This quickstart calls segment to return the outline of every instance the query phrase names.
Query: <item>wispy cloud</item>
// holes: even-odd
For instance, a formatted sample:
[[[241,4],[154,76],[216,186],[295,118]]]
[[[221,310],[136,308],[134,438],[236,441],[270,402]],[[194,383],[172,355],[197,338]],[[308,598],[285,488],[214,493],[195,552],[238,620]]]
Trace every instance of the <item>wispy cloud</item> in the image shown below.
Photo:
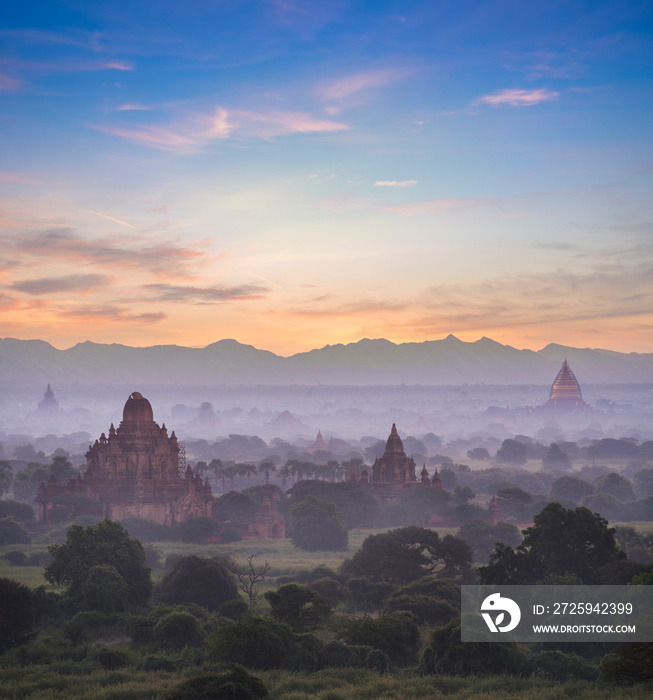
[[[0,92],[9,92],[14,91],[18,89],[23,82],[20,80],[4,74],[0,74]]]
[[[417,180],[411,179],[412,180],[396,181],[385,181],[377,180],[373,183],[375,187],[395,187],[404,188],[413,186],[419,183]]]
[[[118,125],[93,125],[95,129],[108,133],[138,144],[163,150],[191,153],[197,152],[217,141],[228,139],[243,141],[254,139],[269,140],[278,137],[299,134],[312,134],[336,132],[352,128],[344,123],[317,117],[303,112],[283,111],[274,111],[258,112],[246,110],[230,110],[220,107],[215,110],[213,114],[200,114],[190,115],[184,120],[165,126],[154,125],[133,127]]]
[[[127,103],[119,105],[115,109],[115,111],[149,111],[153,109],[152,107],[143,105],[136,103]]]
[[[42,260],[63,260],[72,264],[82,262],[142,269],[157,275],[172,275],[176,277],[183,274],[191,264],[196,264],[208,257],[205,253],[171,243],[163,242],[157,245],[148,245],[138,239],[131,238],[129,247],[117,245],[113,239],[91,239],[83,238],[70,228],[51,228],[43,231],[23,235],[19,237],[5,236],[0,239],[5,251]]]
[[[0,172],[0,182],[20,184],[35,185],[42,185],[43,182],[29,176],[18,173],[4,172]]]
[[[181,286],[166,284],[151,284],[143,286],[143,290],[147,296],[147,300],[152,301],[201,304],[199,305],[220,303],[232,301],[263,299],[268,291],[267,288],[255,285],[228,286],[223,284],[206,287],[186,286]]]
[[[18,281],[10,285],[11,289],[33,295],[40,295],[74,291],[89,291],[107,285],[108,278],[103,275],[93,274],[87,274],[85,275],[69,275],[65,277],[55,278],[42,278]]]
[[[399,80],[406,75],[407,71],[397,68],[386,68],[359,72],[326,81],[318,86],[315,91],[319,99],[326,101],[338,101],[362,91],[386,86]]]
[[[477,105],[486,104],[492,106],[508,105],[513,106],[532,106],[542,102],[554,100],[559,97],[559,93],[542,88],[534,90],[505,89],[494,93],[482,96],[471,104]]]
[[[443,210],[467,207],[476,207],[488,204],[487,200],[468,198],[439,198],[404,204],[383,205],[382,210],[398,214],[410,216],[428,214]]]
[[[104,325],[108,324],[129,325],[138,325],[155,323],[167,318],[167,314],[160,312],[134,314],[127,308],[123,308],[113,305],[99,305],[97,306],[86,306],[70,309],[57,311],[57,315],[62,318],[85,322],[91,324],[95,324]]]

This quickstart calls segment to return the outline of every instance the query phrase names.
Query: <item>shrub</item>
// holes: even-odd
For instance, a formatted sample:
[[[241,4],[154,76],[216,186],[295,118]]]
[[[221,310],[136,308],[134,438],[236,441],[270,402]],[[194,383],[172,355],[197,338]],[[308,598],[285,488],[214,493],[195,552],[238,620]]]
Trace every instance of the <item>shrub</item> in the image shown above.
[[[205,517],[199,517],[195,518],[190,518],[174,527],[172,536],[180,538],[182,542],[189,543],[201,543],[214,540],[219,536],[221,528],[219,522],[213,518]]]
[[[118,650],[106,648],[102,648],[98,654],[98,660],[102,667],[108,670],[114,670],[126,667],[130,665],[130,658],[128,654]]]
[[[269,697],[267,689],[263,682],[258,678],[250,674],[241,666],[233,664],[230,670],[221,674],[200,676],[187,680],[176,688],[171,694],[167,696],[167,700],[252,700]]]
[[[295,583],[291,583],[279,587],[276,591],[267,591],[264,596],[271,606],[271,616],[286,623],[296,632],[307,631],[316,627],[331,613],[331,609],[327,601],[311,588]]]
[[[324,577],[316,580],[308,584],[309,587],[320,595],[333,607],[344,600],[346,596],[345,590],[344,589],[340,582],[332,578],[328,578]]]
[[[142,670],[147,672],[156,671],[174,672],[178,669],[176,663],[169,658],[165,656],[152,654],[148,654],[143,660],[141,667]]]
[[[379,649],[386,653],[395,665],[407,665],[413,661],[419,646],[419,629],[412,614],[399,612],[387,615],[383,615],[375,619],[368,616],[355,619],[349,619],[344,622],[339,636],[346,642],[353,645],[366,645],[374,649]]]
[[[28,587],[11,579],[5,578],[0,578],[0,653],[6,649],[26,641],[31,636],[34,615],[30,591]]]
[[[238,597],[238,591],[232,575],[220,562],[211,559],[194,556],[178,558],[170,572],[165,575],[155,592],[155,599],[161,602],[172,604],[194,603],[210,610],[217,610],[224,602]]]
[[[365,663],[365,666],[380,673],[385,673],[389,671],[392,665],[390,657],[382,651],[378,649],[374,649],[368,653]]]
[[[653,646],[649,644],[635,644],[624,647],[615,653],[607,655],[602,659],[599,668],[602,678],[609,682],[621,685],[631,685],[642,682],[651,681],[653,677]]]
[[[18,544],[27,544],[31,542],[31,539],[21,525],[11,516],[0,518],[0,546]]]
[[[531,662],[533,669],[533,674],[547,677],[561,682],[573,679],[577,679],[594,680],[597,675],[597,668],[588,661],[573,653],[569,654],[558,650],[545,650],[534,654],[531,658]]]
[[[7,560],[11,564],[15,566],[21,566],[26,565],[28,559],[27,555],[23,552],[18,550],[13,550],[3,555],[2,558]]]
[[[245,601],[239,598],[234,598],[223,603],[218,609],[218,613],[221,617],[225,617],[234,620],[238,620],[240,619],[249,612],[249,606]]]
[[[295,634],[294,641],[284,659],[283,665],[284,669],[291,671],[296,671],[313,672],[322,668],[324,664],[324,653],[325,643],[312,633]]]
[[[324,665],[328,667],[346,668],[349,667],[363,667],[368,654],[372,650],[371,646],[362,645],[346,644],[341,641],[333,640],[326,645],[323,653]]]
[[[384,600],[394,592],[398,587],[394,584],[382,581],[373,581],[364,575],[360,577],[351,578],[347,581],[346,586],[350,594],[350,597],[356,609],[371,612],[380,609],[383,605]]]
[[[127,583],[114,566],[99,565],[91,567],[86,578],[81,586],[81,590],[85,605],[91,610],[98,610],[105,613],[124,610],[129,600],[129,589]]]
[[[155,640],[166,647],[180,649],[186,646],[198,646],[202,644],[204,640],[204,635],[197,618],[186,612],[172,612],[160,618],[154,627],[153,632]]]
[[[35,510],[28,504],[13,500],[0,500],[0,518],[11,516],[18,522],[29,522],[35,519]]]
[[[214,627],[208,653],[217,661],[238,663],[254,668],[263,669],[280,668],[294,640],[292,632],[288,625],[271,618],[247,615],[237,622],[220,622]]]
[[[133,517],[122,519],[121,524],[128,532],[130,536],[144,542],[165,541],[172,539],[172,527],[160,524],[156,522],[141,518]]]
[[[430,642],[424,649],[419,664],[419,670],[424,674],[474,676],[500,674],[521,675],[529,673],[530,666],[525,656],[514,643],[489,643],[461,642],[460,629],[460,620],[455,620],[444,627],[435,629],[431,634]]]

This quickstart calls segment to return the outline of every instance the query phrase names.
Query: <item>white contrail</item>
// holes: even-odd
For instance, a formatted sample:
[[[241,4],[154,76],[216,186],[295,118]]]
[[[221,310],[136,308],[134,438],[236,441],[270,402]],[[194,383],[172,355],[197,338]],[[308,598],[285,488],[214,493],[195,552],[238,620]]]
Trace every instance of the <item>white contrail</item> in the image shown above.
[[[129,223],[112,217],[102,213],[86,209],[82,210],[106,219],[134,229],[138,230],[138,227]]]

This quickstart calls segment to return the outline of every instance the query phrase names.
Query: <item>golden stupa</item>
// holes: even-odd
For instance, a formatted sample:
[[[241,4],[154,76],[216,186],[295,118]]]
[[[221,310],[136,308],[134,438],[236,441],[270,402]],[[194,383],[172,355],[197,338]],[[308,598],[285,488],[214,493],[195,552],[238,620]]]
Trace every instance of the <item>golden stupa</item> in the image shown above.
[[[589,408],[589,404],[583,400],[580,386],[573,372],[565,359],[562,366],[555,379],[551,387],[549,399],[544,405],[545,407],[556,408],[561,408],[566,410],[583,409]]]

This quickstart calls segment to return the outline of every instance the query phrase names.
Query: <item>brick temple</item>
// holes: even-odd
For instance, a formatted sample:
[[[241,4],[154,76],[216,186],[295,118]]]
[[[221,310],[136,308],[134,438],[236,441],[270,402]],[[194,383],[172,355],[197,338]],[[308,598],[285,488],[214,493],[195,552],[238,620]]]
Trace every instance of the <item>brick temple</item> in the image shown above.
[[[154,421],[151,403],[138,392],[133,392],[124,406],[122,422],[116,430],[112,423],[107,437],[103,432],[86,453],[85,473],[61,485],[52,474],[47,483],[41,482],[36,498],[39,509],[39,522],[48,523],[48,510],[56,506],[63,496],[78,494],[102,503],[102,516],[116,520],[129,517],[139,517],[172,526],[193,517],[211,517],[213,499],[211,487],[187,467],[175,432],[169,435],[164,423],[161,427]]]

